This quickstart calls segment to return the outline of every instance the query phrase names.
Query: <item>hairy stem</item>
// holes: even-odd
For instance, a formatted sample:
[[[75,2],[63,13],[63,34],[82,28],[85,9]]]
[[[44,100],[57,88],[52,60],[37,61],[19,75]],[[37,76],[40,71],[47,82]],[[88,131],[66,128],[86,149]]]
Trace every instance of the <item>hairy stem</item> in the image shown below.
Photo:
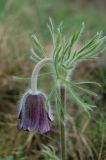
[[[65,110],[65,93],[66,95],[65,87],[60,86],[62,87],[60,88],[61,100],[62,106],[63,108],[61,110],[61,116],[60,129],[60,136],[61,140],[60,138],[61,142],[61,156],[62,160],[66,160],[66,146],[65,142],[66,144],[65,137],[65,118],[64,114]]]
[[[31,80],[31,89],[33,94],[35,94],[37,90],[37,81],[39,74],[40,71],[43,66],[48,63],[50,63],[54,60],[51,58],[46,58],[44,59],[43,59],[36,64],[33,70]]]

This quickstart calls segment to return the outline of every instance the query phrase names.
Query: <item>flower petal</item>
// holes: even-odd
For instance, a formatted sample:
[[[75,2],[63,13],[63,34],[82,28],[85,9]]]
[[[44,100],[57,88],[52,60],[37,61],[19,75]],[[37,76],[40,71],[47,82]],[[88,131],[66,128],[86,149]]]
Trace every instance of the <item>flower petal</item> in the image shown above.
[[[39,104],[40,112],[40,116],[38,129],[40,130],[41,134],[45,133],[49,131],[50,131],[50,127],[49,122],[48,114],[45,109],[45,105],[41,95],[40,96],[39,98],[41,99],[39,99],[40,103]]]
[[[23,96],[20,104],[20,108],[19,112],[18,117],[20,120],[20,124],[18,126],[19,129],[27,130],[28,131],[32,131],[37,128],[38,129],[39,129],[41,134],[45,133],[51,130],[50,129],[49,121],[52,119],[48,113],[45,108],[45,96],[41,93],[40,93],[36,95],[32,95],[30,92],[28,93]]]

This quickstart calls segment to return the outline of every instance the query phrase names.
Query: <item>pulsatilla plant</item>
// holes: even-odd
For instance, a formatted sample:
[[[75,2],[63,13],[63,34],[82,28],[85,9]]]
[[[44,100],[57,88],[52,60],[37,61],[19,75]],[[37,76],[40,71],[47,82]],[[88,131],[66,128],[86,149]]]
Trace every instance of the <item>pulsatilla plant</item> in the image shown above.
[[[20,118],[20,123],[18,126],[18,128],[29,131],[34,131],[34,129],[38,129],[39,130],[41,134],[43,134],[49,131],[50,131],[50,123],[53,119],[53,117],[51,109],[50,100],[54,92],[59,117],[60,127],[60,132],[61,154],[61,158],[62,160],[66,160],[66,156],[65,125],[66,100],[66,90],[68,94],[69,93],[71,99],[74,101],[81,107],[86,111],[91,110],[93,109],[94,105],[90,104],[82,98],[78,96],[77,91],[81,91],[89,95],[96,96],[96,93],[87,89],[83,88],[80,84],[90,83],[89,84],[99,85],[98,83],[94,82],[82,82],[84,81],[79,82],[73,81],[72,78],[71,78],[77,64],[82,61],[96,58],[100,52],[104,50],[105,46],[106,38],[106,36],[103,36],[101,32],[99,32],[90,40],[82,47],[79,49],[73,49],[73,46],[77,43],[83,32],[84,28],[84,23],[82,23],[82,25],[81,30],[72,34],[69,38],[65,38],[62,34],[62,31],[63,27],[62,23],[55,29],[52,21],[50,18],[50,23],[48,26],[52,39],[53,45],[51,57],[47,57],[46,51],[39,41],[36,35],[32,35],[32,39],[37,50],[38,54],[35,53],[34,49],[31,49],[31,57],[37,62],[32,73],[31,80],[31,88],[25,93],[21,99],[20,104],[18,116],[19,120]],[[50,73],[54,74],[54,77],[55,85],[50,93],[48,97],[42,92],[38,90],[37,85],[37,84],[39,73],[41,69],[45,64],[53,65],[52,66],[52,72]]]

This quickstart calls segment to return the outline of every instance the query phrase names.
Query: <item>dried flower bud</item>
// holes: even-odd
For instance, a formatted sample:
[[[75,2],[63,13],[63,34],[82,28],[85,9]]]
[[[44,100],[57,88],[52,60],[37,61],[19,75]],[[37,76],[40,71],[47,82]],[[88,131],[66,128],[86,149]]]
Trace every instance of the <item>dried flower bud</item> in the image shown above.
[[[49,131],[50,131],[49,119],[50,120],[52,120],[45,108],[45,99],[46,101],[44,94],[40,92],[36,93],[38,94],[32,94],[29,90],[22,98],[20,104],[20,108],[19,112],[18,117],[20,120],[20,124],[18,126],[19,129],[21,129],[29,131],[34,131],[34,129],[39,129],[40,133],[43,134]]]

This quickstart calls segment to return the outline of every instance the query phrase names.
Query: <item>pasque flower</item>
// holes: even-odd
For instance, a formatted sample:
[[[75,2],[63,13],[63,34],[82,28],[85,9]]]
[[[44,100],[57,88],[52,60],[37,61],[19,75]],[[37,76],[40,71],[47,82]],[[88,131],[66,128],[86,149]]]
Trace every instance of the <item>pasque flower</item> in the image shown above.
[[[43,134],[51,130],[50,129],[49,121],[53,119],[52,118],[48,112],[46,111],[45,104],[46,97],[45,96],[43,93],[39,92],[36,94],[32,94],[29,90],[22,98],[20,104],[20,108],[19,112],[18,117],[20,120],[20,124],[18,126],[19,129],[21,129],[29,131],[34,131],[34,129],[39,129],[40,133]]]
[[[60,136],[61,154],[61,158],[62,160],[66,160],[67,158],[66,154],[65,133],[66,129],[65,128],[65,116],[67,92],[66,91],[71,95],[72,99],[76,102],[87,111],[91,109],[92,105],[88,104],[84,99],[83,101],[83,97],[79,97],[77,94],[77,90],[86,92],[87,93],[92,96],[93,96],[97,95],[93,92],[81,87],[80,84],[91,83],[98,84],[94,82],[75,82],[70,79],[75,68],[77,64],[81,61],[93,58],[97,58],[96,57],[100,51],[101,52],[102,46],[105,50],[106,36],[102,37],[102,36],[101,32],[99,32],[89,41],[82,47],[77,50],[74,50],[73,47],[79,39],[82,33],[84,28],[84,24],[82,24],[82,26],[81,30],[72,34],[72,36],[65,40],[63,35],[62,37],[62,25],[60,24],[57,29],[58,30],[55,30],[51,19],[50,20],[50,24],[48,27],[52,36],[53,44],[53,51],[52,49],[53,54],[51,58],[46,58],[46,54],[45,50],[40,43],[36,36],[32,36],[36,48],[40,54],[36,55],[32,49],[32,58],[36,59],[38,63],[36,64],[32,73],[31,82],[31,89],[23,95],[22,99],[21,99],[19,112],[18,117],[20,119],[20,123],[18,126],[18,128],[29,131],[34,131],[34,129],[38,129],[39,130],[41,134],[43,134],[49,131],[50,131],[50,121],[54,119],[52,117],[50,105],[46,106],[45,105],[46,97],[42,92],[38,92],[37,86],[37,82],[39,74],[40,69],[47,63],[51,63],[53,67],[53,74],[54,72],[56,77],[53,76],[55,81],[56,86],[58,86],[58,91],[55,87],[55,92],[51,92],[50,96],[48,97],[51,97],[52,93],[56,93],[55,97],[56,99],[56,105],[58,105],[59,109],[57,110],[59,114],[60,128]],[[53,153],[51,152],[50,151],[50,155],[52,158],[55,154],[53,149]],[[46,146],[45,155],[49,151]],[[58,159],[57,157],[54,159]]]
[[[50,129],[49,121],[53,120],[53,117],[51,113],[51,108],[49,103],[46,105],[48,105],[47,107],[45,106],[46,98],[45,94],[42,93],[37,90],[37,81],[39,73],[40,70],[45,63],[50,62],[51,62],[51,59],[47,58],[40,61],[35,67],[32,73],[31,84],[31,89],[23,95],[23,96],[20,102],[18,117],[20,120],[20,124],[18,126],[19,129],[21,129],[29,131],[34,131],[34,129],[38,129],[40,132],[42,134],[47,132],[51,130]],[[48,112],[47,110],[48,107]]]

